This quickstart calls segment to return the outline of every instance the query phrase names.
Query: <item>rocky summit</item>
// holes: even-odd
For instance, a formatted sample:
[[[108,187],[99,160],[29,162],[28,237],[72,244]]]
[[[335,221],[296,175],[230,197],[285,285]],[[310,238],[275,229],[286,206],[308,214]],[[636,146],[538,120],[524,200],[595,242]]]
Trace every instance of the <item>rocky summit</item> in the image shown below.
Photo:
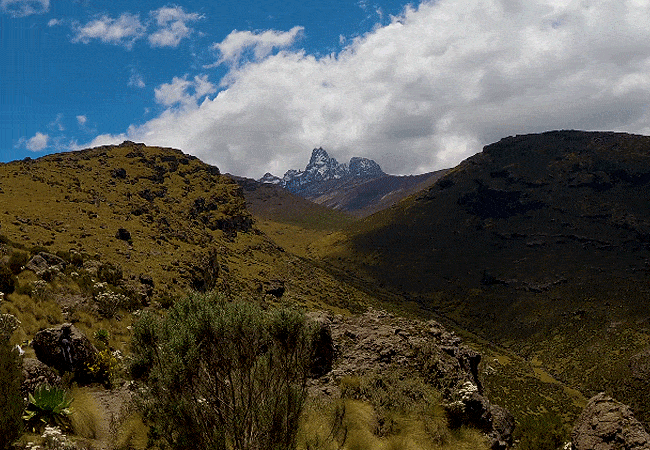
[[[330,155],[321,147],[313,150],[310,160],[304,170],[289,169],[281,179],[267,172],[259,181],[263,183],[277,184],[292,192],[302,195],[308,194],[321,183],[329,181],[356,178],[368,179],[380,177],[386,175],[375,161],[365,158],[353,157],[348,164],[340,163]]]
[[[352,157],[348,164],[342,164],[332,157],[322,148],[317,148],[312,151],[310,160],[304,170],[291,169],[281,178],[268,172],[257,182],[266,186],[277,186],[317,204],[341,211],[356,217],[362,218],[392,206],[408,196],[428,187],[448,171],[442,170],[416,175],[400,176],[386,174],[376,162],[370,159],[359,157]],[[248,194],[258,189],[249,182],[245,182]],[[255,195],[247,195],[247,201],[255,203]]]

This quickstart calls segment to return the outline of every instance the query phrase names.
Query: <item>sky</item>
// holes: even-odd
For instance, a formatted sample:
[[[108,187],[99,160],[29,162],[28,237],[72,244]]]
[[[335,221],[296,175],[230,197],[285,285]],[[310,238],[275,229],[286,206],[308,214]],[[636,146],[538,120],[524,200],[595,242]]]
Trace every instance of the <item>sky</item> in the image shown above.
[[[156,0],[103,2],[90,0],[0,0],[0,162],[127,141],[177,148],[233,174],[257,178],[268,172],[281,176],[286,170],[304,168],[314,147],[323,147],[341,163],[354,156],[374,158],[388,174],[415,174],[453,166],[503,137],[559,129],[610,130],[650,135],[650,0],[444,0],[407,3],[399,0],[262,0],[161,2]]]

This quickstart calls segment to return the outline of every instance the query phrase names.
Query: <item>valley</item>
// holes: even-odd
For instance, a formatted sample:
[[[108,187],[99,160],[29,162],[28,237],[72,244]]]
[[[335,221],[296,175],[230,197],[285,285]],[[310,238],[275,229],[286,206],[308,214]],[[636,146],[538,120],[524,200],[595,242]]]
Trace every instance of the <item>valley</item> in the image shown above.
[[[396,335],[406,328],[412,335],[430,320],[450,331],[438,333],[445,339],[463,343],[481,355],[477,370],[485,399],[510,411],[519,426],[513,437],[522,443],[545,430],[530,425],[530,420],[559,420],[565,442],[589,398],[602,391],[627,404],[647,428],[650,423],[648,379],[650,332],[648,272],[650,268],[650,138],[617,133],[557,131],[502,139],[452,169],[411,177],[387,176],[373,160],[360,165],[373,168],[373,175],[357,180],[341,174],[350,169],[316,148],[304,173],[330,164],[335,177],[302,183],[302,195],[275,184],[228,175],[178,150],[129,143],[0,164],[0,234],[2,262],[8,269],[0,312],[13,315],[22,323],[12,338],[33,359],[34,351],[28,344],[39,331],[69,322],[90,338],[105,329],[108,347],[130,355],[133,327],[144,310],[164,313],[190,290],[205,295],[216,291],[227,300],[254,299],[265,310],[286,306],[328,314],[328,323],[356,327],[355,319]],[[462,437],[447,435],[448,442],[467,446],[477,435]],[[335,393],[345,377],[321,379]],[[366,331],[340,332],[338,339],[349,339]],[[363,379],[353,395],[368,395]],[[50,258],[43,267],[36,267],[35,256]]]

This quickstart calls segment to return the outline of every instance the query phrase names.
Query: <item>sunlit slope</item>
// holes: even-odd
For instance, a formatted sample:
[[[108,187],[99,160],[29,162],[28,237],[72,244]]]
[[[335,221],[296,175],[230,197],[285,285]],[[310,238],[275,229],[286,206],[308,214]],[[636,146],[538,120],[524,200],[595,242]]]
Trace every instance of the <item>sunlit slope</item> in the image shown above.
[[[0,235],[8,246],[7,255],[14,248],[32,249],[38,246],[51,253],[73,251],[86,255],[85,259],[96,259],[121,266],[127,278],[152,277],[155,289],[154,299],[191,289],[218,289],[232,295],[263,295],[269,284],[284,284],[284,299],[305,303],[325,301],[355,304],[364,296],[353,289],[349,290],[328,275],[285,252],[255,227],[239,185],[228,176],[220,174],[218,169],[178,150],[126,142],[120,145],[45,156],[36,160],[29,159],[0,165]]]

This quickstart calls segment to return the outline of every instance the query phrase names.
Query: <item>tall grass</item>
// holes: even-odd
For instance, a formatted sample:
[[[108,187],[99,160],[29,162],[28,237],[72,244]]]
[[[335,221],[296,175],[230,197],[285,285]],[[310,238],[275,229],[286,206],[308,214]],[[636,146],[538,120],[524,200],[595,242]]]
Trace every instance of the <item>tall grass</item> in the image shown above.
[[[72,425],[72,429],[75,435],[89,439],[101,439],[106,438],[106,429],[105,420],[101,407],[88,389],[82,388],[76,388],[72,390],[73,398],[71,419]]]
[[[300,449],[311,450],[448,450],[454,449],[479,450],[487,449],[488,445],[484,435],[476,430],[464,428],[451,430],[448,425],[439,394],[430,386],[417,377],[408,377],[398,372],[392,372],[385,376],[371,375],[360,378],[350,377],[343,380],[342,386],[343,398],[328,401],[313,399],[303,415],[298,440]]]

